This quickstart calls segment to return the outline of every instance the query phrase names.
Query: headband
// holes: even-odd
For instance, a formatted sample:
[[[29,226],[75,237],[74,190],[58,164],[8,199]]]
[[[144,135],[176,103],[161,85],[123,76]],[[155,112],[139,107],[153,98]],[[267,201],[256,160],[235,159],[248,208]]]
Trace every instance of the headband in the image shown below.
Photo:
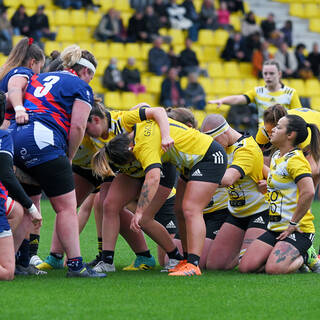
[[[217,137],[222,134],[230,128],[230,127],[226,120],[221,124],[221,125],[216,128],[210,130],[203,133],[210,135],[210,136],[215,139]]]
[[[88,68],[94,73],[96,72],[96,69],[92,63],[88,60],[84,58],[82,58],[76,63]]]

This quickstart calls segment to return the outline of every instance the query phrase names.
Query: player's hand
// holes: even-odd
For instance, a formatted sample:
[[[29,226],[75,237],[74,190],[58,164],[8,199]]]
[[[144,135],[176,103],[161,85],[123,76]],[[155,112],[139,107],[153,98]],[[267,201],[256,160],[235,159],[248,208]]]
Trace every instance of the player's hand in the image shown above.
[[[30,215],[31,220],[35,227],[41,227],[42,223],[42,218],[41,214],[35,206],[34,203],[28,210],[28,211]]]
[[[223,104],[222,99],[219,99],[215,100],[209,100],[208,103],[211,104],[217,104],[217,107],[220,108],[222,104]]]
[[[144,102],[140,103],[131,108],[130,111],[132,110],[139,109],[141,107],[149,107],[151,106],[147,103]]]
[[[267,181],[265,180],[259,180],[257,184],[259,192],[263,194],[267,193]]]
[[[142,213],[140,213],[136,212],[133,217],[130,224],[130,229],[135,232],[137,232],[141,231],[141,228],[139,223],[142,217]]]
[[[17,124],[23,125],[27,123],[28,123],[29,119],[29,116],[26,111],[20,110],[19,110],[15,112],[15,119]]]
[[[174,140],[169,136],[164,138],[163,138],[161,142],[162,149],[166,152],[167,151],[171,148],[172,148],[174,144]]]
[[[280,234],[276,239],[279,240],[283,240],[289,236],[294,232],[297,231],[297,226],[289,225],[287,229]]]

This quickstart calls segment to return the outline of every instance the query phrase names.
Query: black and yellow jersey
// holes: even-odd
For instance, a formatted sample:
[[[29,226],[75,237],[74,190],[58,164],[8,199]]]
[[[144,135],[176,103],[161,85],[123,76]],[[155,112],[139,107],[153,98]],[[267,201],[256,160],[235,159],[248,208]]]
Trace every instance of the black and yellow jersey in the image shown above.
[[[263,155],[258,145],[252,137],[244,135],[232,145],[226,148],[226,150],[228,157],[228,167],[237,169],[241,174],[241,178],[235,183],[227,188],[229,196],[228,207],[229,211],[236,217],[246,217],[263,211],[268,209],[268,204],[264,196],[258,191],[257,182],[263,179]]]
[[[226,188],[217,188],[217,189],[210,202],[207,206],[203,211],[203,215],[204,214],[215,212],[223,209],[228,208],[228,193]]]
[[[280,151],[276,151],[272,157],[270,166],[270,170],[267,181],[269,204],[270,206],[269,211],[270,221],[269,219],[268,229],[277,232],[281,232],[287,229],[290,221],[296,209],[299,196],[299,191],[297,187],[297,182],[302,178],[307,176],[311,177],[311,168],[300,149],[296,149],[280,157]],[[311,233],[315,232],[313,221],[314,218],[309,209],[308,211],[300,221],[297,229],[302,232]]]
[[[300,108],[302,107],[300,102],[299,97],[295,89],[292,88],[285,85],[282,85],[281,89],[277,91],[273,92],[269,91],[265,86],[261,86],[255,87],[244,94],[247,99],[247,103],[255,103],[257,107],[260,123],[263,119],[263,114],[266,109],[271,106],[277,103],[283,105],[287,109]]]

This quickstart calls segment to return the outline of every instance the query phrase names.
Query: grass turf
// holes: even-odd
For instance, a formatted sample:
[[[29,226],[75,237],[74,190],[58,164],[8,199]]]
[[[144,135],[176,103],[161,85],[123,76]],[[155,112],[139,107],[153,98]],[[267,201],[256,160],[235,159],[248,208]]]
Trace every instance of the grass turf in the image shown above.
[[[134,255],[124,241],[119,237],[116,252],[115,261],[118,272],[110,273],[106,279],[65,279],[65,270],[50,271],[47,276],[39,278],[33,277],[17,277],[13,282],[0,284],[1,304],[1,319],[126,319],[269,319],[273,317],[277,319],[318,319],[320,309],[318,300],[319,284],[318,274],[298,274],[279,276],[270,276],[262,274],[252,275],[246,275],[233,271],[227,272],[205,271],[203,277],[172,278],[163,273],[159,273],[160,267],[152,271],[128,272],[121,271],[122,267],[127,265],[134,259]],[[43,208],[44,224],[42,228],[39,255],[44,258],[49,253],[52,226],[54,215],[47,201],[43,201]],[[81,236],[81,242],[82,254],[87,261],[93,259],[97,249],[94,221],[91,217]],[[316,216],[320,209],[320,203],[314,202],[313,209]],[[153,242],[149,241],[152,253],[156,255],[156,248]],[[320,219],[316,219],[316,226],[319,226]],[[316,238],[316,249],[320,238]]]

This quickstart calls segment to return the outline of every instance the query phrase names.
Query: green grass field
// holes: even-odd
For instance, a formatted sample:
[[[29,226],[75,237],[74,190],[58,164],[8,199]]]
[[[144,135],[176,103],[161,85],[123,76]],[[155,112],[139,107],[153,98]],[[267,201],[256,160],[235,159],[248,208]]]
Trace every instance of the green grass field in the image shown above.
[[[262,274],[252,275],[243,275],[235,271],[225,272],[204,271],[202,277],[173,278],[159,272],[160,267],[152,271],[128,272],[120,271],[122,267],[128,265],[134,259],[134,255],[123,240],[119,239],[116,252],[115,261],[118,271],[110,274],[104,279],[69,279],[65,277],[66,270],[52,271],[46,276],[40,278],[32,277],[18,277],[11,283],[0,283],[1,305],[1,312],[0,319],[38,319],[161,319],[259,319],[294,319],[319,319],[320,307],[319,297],[320,287],[320,274],[297,274],[281,276],[271,276]],[[54,215],[47,202],[43,202],[43,209],[44,224],[42,228],[39,255],[44,258],[49,253],[52,225]],[[82,254],[86,260],[91,260],[96,254],[96,239],[94,221],[90,218],[89,222],[81,236],[81,242]],[[320,203],[314,202],[313,209],[315,215],[320,212]],[[156,256],[156,246],[149,240],[152,253]],[[318,231],[320,226],[320,220],[318,217],[316,224]],[[316,249],[319,243],[319,237],[316,237]]]

